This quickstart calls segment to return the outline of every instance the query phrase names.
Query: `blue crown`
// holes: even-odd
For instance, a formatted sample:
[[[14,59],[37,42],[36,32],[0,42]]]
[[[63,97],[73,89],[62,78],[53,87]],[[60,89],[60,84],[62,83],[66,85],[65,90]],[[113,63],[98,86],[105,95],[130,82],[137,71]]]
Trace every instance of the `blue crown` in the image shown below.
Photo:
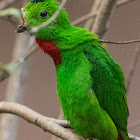
[[[44,2],[46,0],[32,0],[31,2],[37,3],[40,2]]]

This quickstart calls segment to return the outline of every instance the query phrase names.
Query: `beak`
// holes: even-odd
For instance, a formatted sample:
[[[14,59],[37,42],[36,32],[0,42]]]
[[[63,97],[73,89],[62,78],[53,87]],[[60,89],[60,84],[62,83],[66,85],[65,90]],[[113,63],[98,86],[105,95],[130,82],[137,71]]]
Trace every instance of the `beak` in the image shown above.
[[[20,27],[19,25],[18,27],[16,31],[16,32],[20,33],[25,31],[26,29],[27,31],[27,27],[26,24],[27,26],[25,19],[25,15],[26,9],[22,8],[21,9],[11,8],[7,8],[9,9],[0,10],[0,16],[7,16],[8,14],[8,18],[11,18],[13,16],[19,19],[20,19],[21,23]]]
[[[23,8],[19,9],[21,14],[22,19],[21,17],[21,26],[20,24],[16,30],[17,33],[21,33],[27,30],[28,28],[27,29],[27,24],[25,18],[26,9]]]

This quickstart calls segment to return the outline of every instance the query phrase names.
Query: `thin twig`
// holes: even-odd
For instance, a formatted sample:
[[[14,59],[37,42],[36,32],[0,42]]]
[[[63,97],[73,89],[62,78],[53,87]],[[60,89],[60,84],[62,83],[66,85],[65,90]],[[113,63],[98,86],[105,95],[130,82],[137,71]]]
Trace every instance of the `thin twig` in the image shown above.
[[[95,17],[97,13],[97,12],[93,13],[89,13],[77,19],[70,23],[74,26],[76,26],[85,21],[91,18],[95,18]],[[130,2],[134,1],[136,0],[123,0],[125,1],[120,1],[117,3],[117,7],[118,7]]]
[[[125,44],[138,43],[140,42],[140,40],[136,40],[124,41],[109,41],[101,39],[99,39],[99,41],[104,43],[111,44]]]
[[[58,122],[61,123],[61,121],[57,121],[57,123],[53,120],[55,119],[51,119],[40,114],[26,107],[26,106],[15,103],[5,102],[0,102],[0,113],[7,113],[14,114],[18,116],[35,125],[41,128],[45,131],[47,131],[64,140],[82,140],[82,138],[81,138],[75,134],[59,125],[58,123],[57,125]]]
[[[61,4],[58,9],[50,19],[40,25],[36,27],[33,27],[30,31],[31,34],[36,34],[39,30],[53,22],[57,17],[63,8],[67,1],[68,0],[63,0]]]

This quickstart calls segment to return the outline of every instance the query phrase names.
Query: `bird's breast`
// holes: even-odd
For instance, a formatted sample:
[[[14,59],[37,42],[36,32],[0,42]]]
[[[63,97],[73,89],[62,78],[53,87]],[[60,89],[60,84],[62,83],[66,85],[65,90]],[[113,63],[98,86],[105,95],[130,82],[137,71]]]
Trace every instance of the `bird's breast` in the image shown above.
[[[52,57],[55,64],[56,65],[60,65],[61,63],[61,51],[57,48],[56,44],[55,44],[51,41],[40,39],[36,38],[36,41],[39,46],[39,48],[41,48],[45,53],[50,55]]]

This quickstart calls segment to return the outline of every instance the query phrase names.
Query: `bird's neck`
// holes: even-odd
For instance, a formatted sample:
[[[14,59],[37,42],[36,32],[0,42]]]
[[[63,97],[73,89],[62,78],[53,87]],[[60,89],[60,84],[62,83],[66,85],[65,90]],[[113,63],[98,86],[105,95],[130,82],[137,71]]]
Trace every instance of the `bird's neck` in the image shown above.
[[[36,38],[36,41],[39,46],[39,48],[40,48],[47,54],[51,56],[56,66],[61,64],[61,51],[57,48],[56,44],[55,44],[51,41],[49,41],[41,39]]]
[[[98,42],[98,37],[92,34],[85,29],[79,28],[73,26],[69,26],[69,28],[61,28],[56,31],[54,35],[53,34],[49,34],[49,36],[46,32],[45,36],[38,36],[42,34],[40,34],[37,36],[36,41],[40,48],[47,54],[51,56],[56,66],[60,65],[62,62],[62,53],[66,51],[70,51],[71,52],[67,55],[70,56],[71,56],[71,53],[73,53],[77,54],[77,50],[79,53],[79,51],[84,48],[80,46],[86,42],[89,42],[93,40],[97,40]]]
[[[74,49],[74,48],[79,46],[79,45],[89,41],[98,40],[98,37],[97,36],[92,34],[92,33],[87,31],[87,29],[75,27],[73,26],[68,27],[70,28],[61,28],[58,30],[57,30],[55,35],[53,39],[52,37],[52,41],[56,44],[57,44],[57,47],[62,50],[69,50]]]

